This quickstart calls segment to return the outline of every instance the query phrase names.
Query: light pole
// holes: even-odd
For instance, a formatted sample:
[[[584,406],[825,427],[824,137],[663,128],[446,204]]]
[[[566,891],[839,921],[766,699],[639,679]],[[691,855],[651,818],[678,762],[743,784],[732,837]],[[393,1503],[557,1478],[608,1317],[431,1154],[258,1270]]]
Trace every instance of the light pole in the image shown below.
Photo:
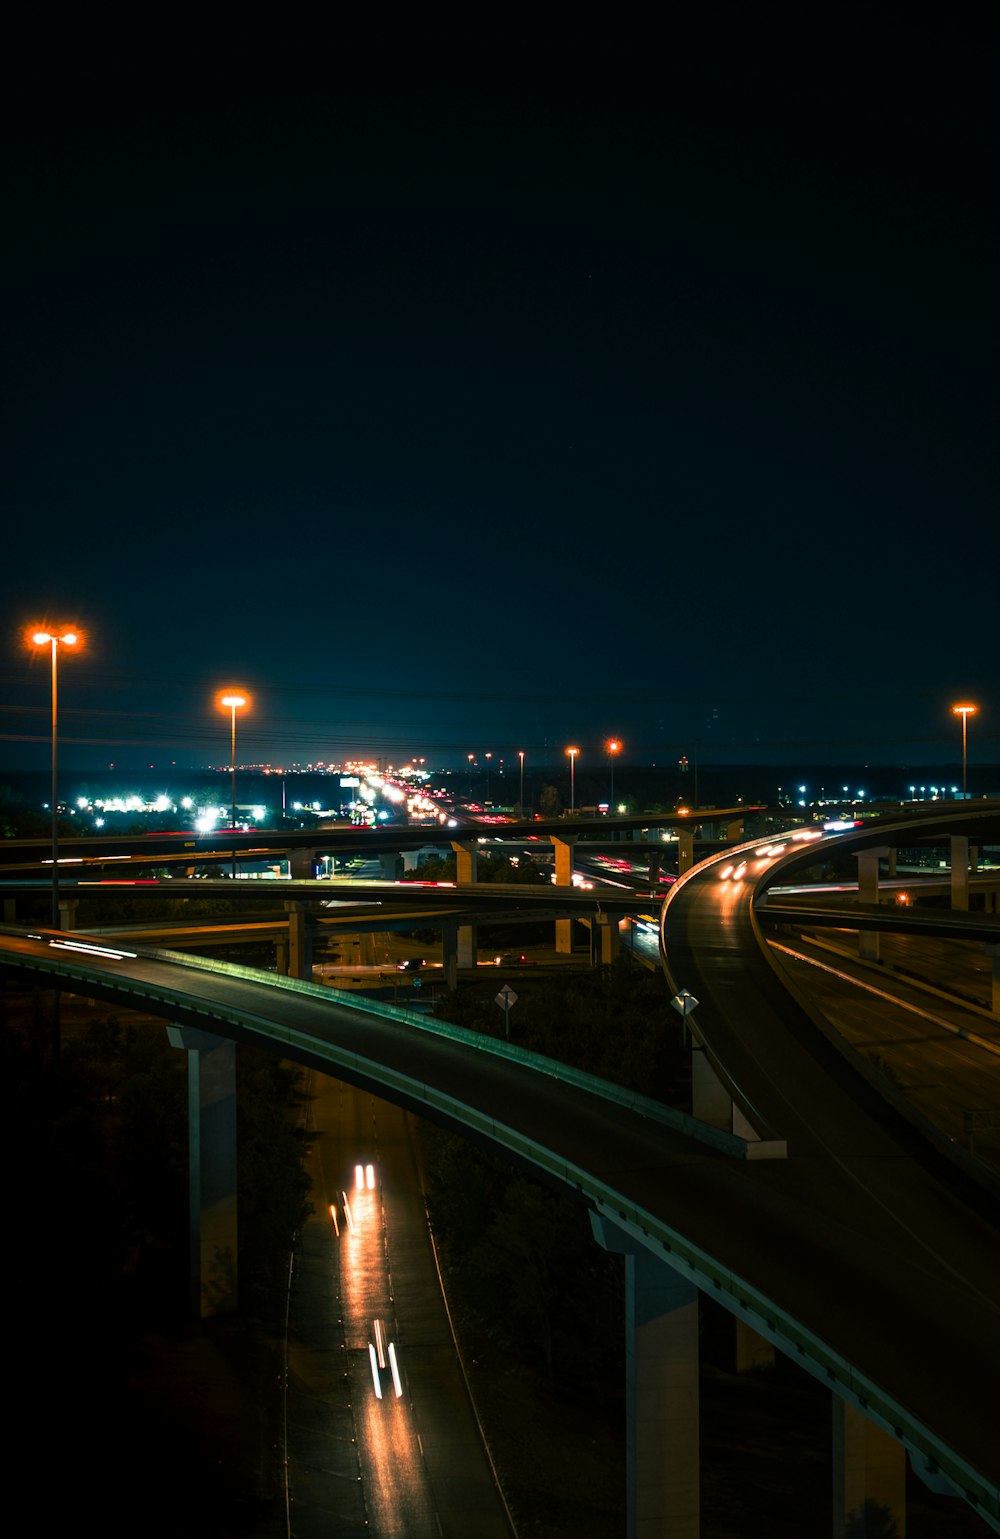
[[[470,752],[467,756],[468,766],[468,797],[471,802],[472,796],[472,770],[474,762],[474,755]]]
[[[963,800],[967,798],[967,719],[970,714],[975,714],[978,708],[973,704],[965,703],[952,706],[953,714],[960,715],[962,719],[962,790]]]
[[[486,762],[486,804],[488,805],[490,801],[490,762],[492,758],[492,752],[488,752],[484,755]]]
[[[61,635],[39,630],[31,634],[31,642],[37,646],[49,645],[51,649],[51,849],[52,869],[51,922],[54,929],[59,929],[58,842],[58,651],[60,646],[76,647],[79,639],[75,632],[67,631]]]
[[[620,740],[613,738],[608,740],[606,747],[610,762],[610,797],[609,812],[613,816],[615,811],[614,798],[614,765],[616,756],[621,752],[622,744]]]
[[[243,692],[229,691],[219,697],[219,705],[230,710],[231,716],[231,828],[235,832],[236,820],[236,711],[248,705],[248,698]],[[237,873],[236,847],[234,842],[232,856],[232,876],[235,881]]]
[[[518,754],[520,770],[520,781],[519,804],[522,820],[524,816],[524,768],[525,754],[522,749]]]
[[[579,752],[579,748],[574,746],[566,748],[566,753],[570,757],[571,771],[571,813],[575,811],[575,759]]]

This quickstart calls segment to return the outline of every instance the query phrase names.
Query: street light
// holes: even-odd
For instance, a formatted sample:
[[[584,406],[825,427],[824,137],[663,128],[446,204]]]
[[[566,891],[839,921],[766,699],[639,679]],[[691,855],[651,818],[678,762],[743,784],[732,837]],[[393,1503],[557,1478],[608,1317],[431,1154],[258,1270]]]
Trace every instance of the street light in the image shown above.
[[[236,821],[236,713],[238,709],[243,708],[249,703],[248,697],[243,693],[236,691],[230,691],[219,696],[219,705],[230,710],[231,718],[231,829],[235,831]],[[232,857],[232,878],[236,879],[236,847],[234,842]]]
[[[31,634],[31,642],[37,646],[50,646],[51,652],[51,848],[52,870],[51,920],[53,929],[59,929],[58,856],[58,650],[60,646],[75,647],[79,641],[78,635],[71,630],[60,635],[40,630]]]
[[[615,738],[607,740],[606,748],[610,762],[610,799],[609,810],[612,816],[615,810],[614,801],[614,765],[616,756],[622,751],[622,742]]]
[[[571,814],[575,809],[575,759],[579,752],[579,747],[567,747],[566,752],[570,758],[571,768]]]
[[[952,706],[953,714],[960,715],[962,719],[962,787],[963,801],[967,796],[967,719],[970,714],[976,714],[978,707],[973,704],[965,703]]]
[[[524,818],[524,768],[525,752],[522,750],[518,752],[520,768],[520,781],[519,804],[521,817]]]

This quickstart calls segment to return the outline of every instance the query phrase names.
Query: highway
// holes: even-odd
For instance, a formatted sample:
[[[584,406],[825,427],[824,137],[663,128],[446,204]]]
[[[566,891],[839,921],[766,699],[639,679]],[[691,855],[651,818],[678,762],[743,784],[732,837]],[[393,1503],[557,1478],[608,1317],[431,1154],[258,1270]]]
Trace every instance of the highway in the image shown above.
[[[793,1004],[765,958],[746,954],[749,899],[711,872],[675,885],[668,908],[670,965],[700,1000],[699,1023],[715,1011],[742,1022],[738,1042],[719,1041],[756,1102],[788,1141],[788,1160],[747,1161],[600,1093],[546,1062],[518,1062],[491,1043],[388,1007],[360,1006],[318,987],[163,953],[88,959],[9,930],[0,937],[0,964],[29,976],[63,974],[65,988],[121,999],[138,991],[147,1009],[223,1030],[382,1095],[528,1160],[602,1210],[620,1217],[690,1276],[821,1378],[827,1376],[895,1425],[902,1440],[935,1460],[999,1524],[997,1383],[1000,1379],[1000,1317],[995,1296],[1000,1254],[995,1208],[978,1191],[956,1189],[942,1168],[928,1167],[921,1138],[846,1073],[841,1057],[819,1040],[812,1020]]]
[[[336,1533],[342,1539],[369,1534],[425,1539],[476,1534],[481,1539],[511,1539],[512,1531],[478,1432],[457,1358],[430,1243],[407,1116],[400,1108],[324,1075],[309,1074],[309,1119],[315,1212],[306,1227],[296,1268],[289,1336],[288,1425],[289,1493],[297,1539]]]

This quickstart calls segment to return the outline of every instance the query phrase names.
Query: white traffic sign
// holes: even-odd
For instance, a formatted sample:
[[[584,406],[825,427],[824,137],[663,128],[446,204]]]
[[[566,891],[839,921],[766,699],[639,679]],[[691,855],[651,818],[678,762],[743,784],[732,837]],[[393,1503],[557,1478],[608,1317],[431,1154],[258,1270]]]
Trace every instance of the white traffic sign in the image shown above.
[[[514,1005],[517,1001],[518,997],[516,993],[510,986],[505,984],[501,989],[495,999],[495,1003],[501,1008],[508,1009]]]
[[[698,1005],[698,1001],[689,991],[682,989],[672,998],[671,1003],[681,1016],[686,1018]]]

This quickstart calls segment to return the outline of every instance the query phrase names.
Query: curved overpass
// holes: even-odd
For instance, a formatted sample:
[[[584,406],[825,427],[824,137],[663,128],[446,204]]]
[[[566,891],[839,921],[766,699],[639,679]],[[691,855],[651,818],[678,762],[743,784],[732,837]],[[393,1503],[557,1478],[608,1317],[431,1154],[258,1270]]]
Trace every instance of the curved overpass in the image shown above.
[[[748,1162],[741,1142],[554,1063],[389,1006],[361,1003],[318,986],[165,952],[105,955],[63,949],[67,938],[0,932],[0,965],[22,975],[58,979],[73,992],[141,1004],[168,1019],[205,1026],[334,1074],[496,1146],[574,1191],[832,1386],[892,1430],[926,1465],[937,1466],[999,1531],[996,1383],[1000,1382],[1000,1320],[995,1299],[1000,1253],[996,1229],[925,1170],[914,1141],[882,1127],[873,1107],[855,1111],[849,1093],[787,1021],[775,995],[770,1022],[743,1053],[757,1056],[770,1116],[788,1120],[789,1160]],[[723,981],[731,973],[736,951],[712,946]],[[749,988],[754,995],[773,993],[766,974],[757,970]],[[810,1110],[826,1099],[833,1105],[818,1127]],[[693,900],[708,882],[689,881],[682,889]]]

